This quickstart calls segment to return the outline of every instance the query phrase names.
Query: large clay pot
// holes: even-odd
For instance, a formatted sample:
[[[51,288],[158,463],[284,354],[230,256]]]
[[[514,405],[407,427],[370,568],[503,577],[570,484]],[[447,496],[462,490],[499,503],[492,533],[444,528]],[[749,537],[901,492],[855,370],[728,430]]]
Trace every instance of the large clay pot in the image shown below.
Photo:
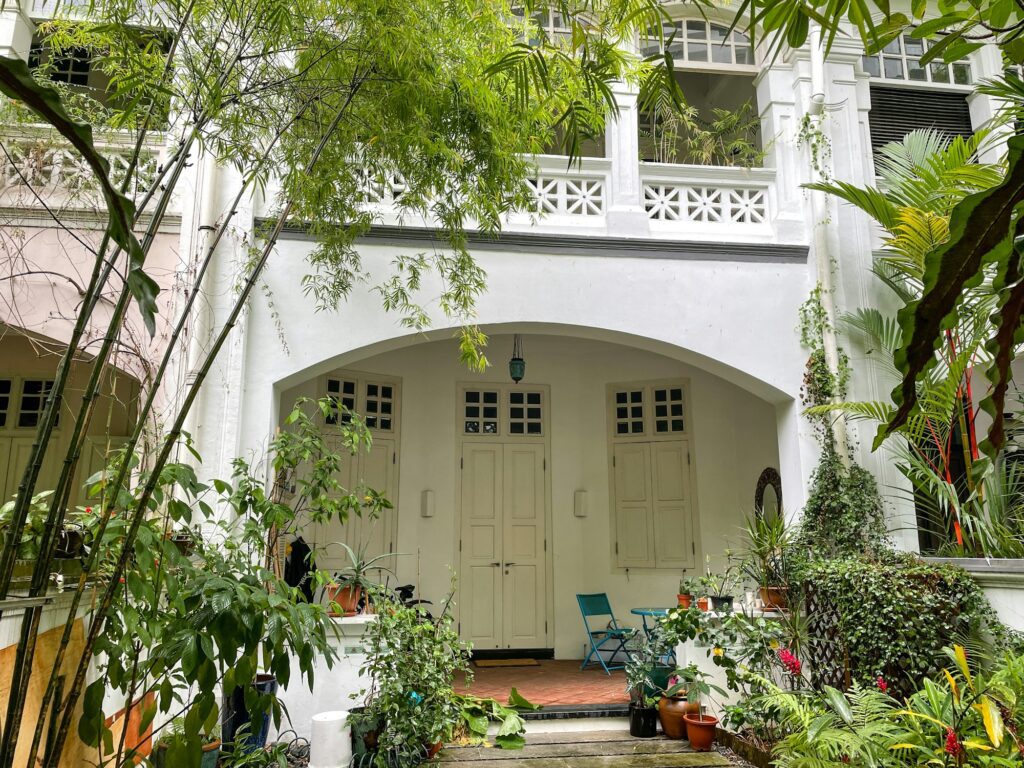
[[[687,731],[684,716],[691,713],[696,715],[700,710],[699,702],[690,702],[683,696],[674,696],[672,697],[663,697],[659,702],[658,711],[663,733],[670,739],[683,739],[687,737]]]
[[[691,748],[696,751],[709,751],[714,743],[718,719],[710,715],[700,714],[685,714],[684,719]]]
[[[689,594],[677,594],[678,606],[682,608],[690,608],[693,600],[693,596]]]
[[[216,768],[219,758],[221,744],[221,740],[216,740],[208,744],[205,744],[202,748],[201,768]]]
[[[325,587],[329,604],[336,604],[343,616],[355,616],[358,612],[358,607],[362,592],[362,587],[358,585],[347,585],[329,584]],[[337,615],[338,611],[329,609],[330,615]]]
[[[633,703],[629,709],[629,731],[632,736],[642,738],[650,738],[655,736],[657,732],[658,714],[658,710],[653,707],[646,707]]]
[[[762,586],[759,589],[761,599],[765,610],[785,611],[788,607],[788,591],[787,587],[771,586],[766,587]]]

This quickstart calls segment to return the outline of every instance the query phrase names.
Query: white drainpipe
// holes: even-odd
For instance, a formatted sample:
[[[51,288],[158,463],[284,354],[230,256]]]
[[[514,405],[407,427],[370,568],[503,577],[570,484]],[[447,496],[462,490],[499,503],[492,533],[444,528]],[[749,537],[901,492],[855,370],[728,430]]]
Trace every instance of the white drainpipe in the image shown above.
[[[817,280],[820,287],[820,299],[826,320],[826,326],[823,330],[823,347],[827,366],[833,376],[837,376],[839,369],[839,352],[836,331],[836,313],[833,291],[831,254],[828,246],[833,223],[829,214],[826,193],[812,189],[811,194],[814,251],[816,264]],[[827,145],[831,145],[826,114],[826,101],[825,55],[822,46],[820,25],[813,22],[810,37],[811,92],[806,111],[816,124]],[[838,412],[833,425],[837,452],[844,466],[849,464],[847,426],[844,414]],[[813,156],[810,161],[812,178],[821,175],[813,166]]]
[[[209,248],[217,223],[217,184],[218,166],[215,155],[210,151],[203,154],[203,163],[200,176],[200,202],[197,222],[198,236],[193,240],[192,269],[197,271]],[[194,382],[195,372],[201,362],[210,336],[211,310],[205,297],[197,296],[192,309],[188,330],[183,388],[178,394],[178,402],[182,402],[186,389]],[[186,418],[183,429],[194,437],[202,400],[201,396],[196,401]],[[212,277],[212,269],[208,269],[203,283],[209,284]],[[197,292],[202,290],[202,284],[192,284],[188,290]]]

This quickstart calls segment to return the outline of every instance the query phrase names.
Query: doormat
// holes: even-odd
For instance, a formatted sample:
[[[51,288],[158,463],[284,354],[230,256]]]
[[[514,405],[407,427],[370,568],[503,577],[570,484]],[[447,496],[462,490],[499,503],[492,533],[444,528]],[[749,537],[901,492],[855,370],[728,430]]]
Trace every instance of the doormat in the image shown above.
[[[535,659],[529,658],[508,658],[506,659],[482,659],[473,661],[474,666],[481,668],[504,667],[516,667],[539,666],[540,662]]]

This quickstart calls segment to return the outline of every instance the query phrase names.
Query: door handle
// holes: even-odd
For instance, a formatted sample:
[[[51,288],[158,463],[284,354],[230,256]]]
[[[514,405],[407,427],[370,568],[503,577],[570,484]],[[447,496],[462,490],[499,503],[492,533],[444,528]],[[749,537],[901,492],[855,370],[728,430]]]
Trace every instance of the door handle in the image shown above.
[[[510,566],[514,566],[517,565],[516,563],[512,562],[506,562],[505,565],[506,567]]]
[[[500,567],[502,563],[498,562],[493,562],[489,565],[491,565],[491,567]]]

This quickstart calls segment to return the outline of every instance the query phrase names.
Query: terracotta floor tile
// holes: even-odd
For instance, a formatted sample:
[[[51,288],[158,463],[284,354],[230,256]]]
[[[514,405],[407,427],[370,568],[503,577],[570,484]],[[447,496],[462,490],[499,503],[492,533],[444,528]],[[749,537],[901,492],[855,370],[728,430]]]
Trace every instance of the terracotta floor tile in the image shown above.
[[[598,667],[581,670],[579,660],[542,660],[539,666],[511,667],[473,668],[473,680],[468,689],[462,680],[457,682],[457,690],[506,701],[511,688],[515,687],[525,698],[536,704],[557,705],[628,703],[624,672],[618,669],[609,675]]]

